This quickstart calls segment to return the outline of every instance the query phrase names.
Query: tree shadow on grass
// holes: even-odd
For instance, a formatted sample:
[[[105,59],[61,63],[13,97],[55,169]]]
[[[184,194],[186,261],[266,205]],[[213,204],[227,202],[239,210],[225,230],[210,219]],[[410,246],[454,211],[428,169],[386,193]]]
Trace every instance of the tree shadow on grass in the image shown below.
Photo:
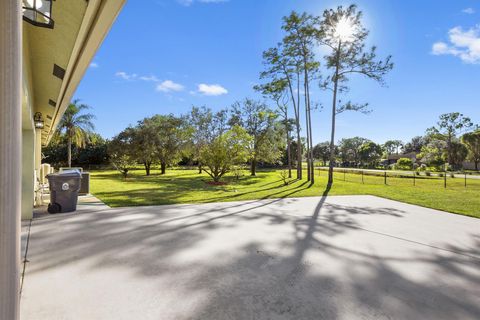
[[[144,184],[151,184],[153,188],[144,188],[116,191],[110,191],[110,190],[94,192],[94,194],[107,204],[114,207],[125,206],[158,205],[192,202],[202,203],[224,201],[233,201],[246,195],[255,194],[284,187],[283,183],[277,184],[281,181],[274,181],[259,185],[255,190],[247,191],[226,189],[222,187],[208,185],[200,177],[195,179],[186,178],[170,180],[167,179],[160,182],[155,180],[149,181],[144,180],[140,181],[132,181],[133,185],[137,182]],[[223,190],[226,195],[217,196],[213,196],[209,194],[203,199],[195,199],[192,201],[181,197],[186,193],[193,192],[218,192]],[[297,189],[300,191],[307,188],[301,188],[308,183],[304,182],[290,190]],[[284,190],[277,193],[271,193],[270,199],[277,194],[284,192]],[[239,184],[239,189],[243,186]]]

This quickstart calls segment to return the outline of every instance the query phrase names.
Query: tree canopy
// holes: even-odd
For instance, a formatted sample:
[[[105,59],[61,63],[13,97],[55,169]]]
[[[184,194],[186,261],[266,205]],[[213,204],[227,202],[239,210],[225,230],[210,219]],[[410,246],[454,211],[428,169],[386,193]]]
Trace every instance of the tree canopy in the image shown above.
[[[72,144],[81,147],[85,146],[88,141],[88,139],[94,129],[93,119],[96,117],[90,113],[81,113],[90,108],[87,104],[80,104],[80,100],[76,99],[69,104],[62,117],[58,125],[57,134],[65,134],[67,138],[68,166],[71,167],[72,161]]]

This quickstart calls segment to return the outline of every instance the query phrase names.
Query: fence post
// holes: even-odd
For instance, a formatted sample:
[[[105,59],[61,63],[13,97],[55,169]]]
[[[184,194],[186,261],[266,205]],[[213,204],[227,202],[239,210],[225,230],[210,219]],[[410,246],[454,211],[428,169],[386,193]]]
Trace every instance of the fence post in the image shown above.
[[[447,186],[447,173],[448,172],[444,171],[444,188],[448,187]]]
[[[384,171],[384,184],[387,185],[387,173],[388,172]]]
[[[465,174],[464,179],[465,189],[467,186],[467,175],[465,171],[464,175]]]
[[[414,187],[416,184],[416,173],[417,172],[413,171],[413,183]]]
[[[362,177],[362,184],[364,184],[364,172],[362,169],[361,173]]]
[[[346,169],[343,170],[344,176],[344,181],[346,181]]]

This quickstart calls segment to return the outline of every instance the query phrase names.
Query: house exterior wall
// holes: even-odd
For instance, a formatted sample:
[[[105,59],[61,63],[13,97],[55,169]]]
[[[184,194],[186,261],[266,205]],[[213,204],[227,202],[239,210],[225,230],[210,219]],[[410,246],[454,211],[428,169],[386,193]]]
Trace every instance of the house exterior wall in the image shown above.
[[[475,170],[475,163],[473,162],[466,161],[462,163],[462,165],[463,169],[468,170]],[[480,169],[480,164],[479,167]]]
[[[32,149],[34,149],[35,139],[35,135],[34,130],[22,130],[22,201],[21,205],[22,217],[21,215],[22,220],[31,219],[33,215],[34,193],[34,189],[35,183],[34,179],[35,175],[34,170],[34,166],[35,158]]]
[[[30,52],[27,37],[23,37],[22,60],[22,145],[21,172],[22,170],[21,219],[24,220],[31,219],[33,215],[33,208],[35,192],[35,167],[36,161],[41,161],[35,153],[36,145],[39,133],[34,129],[33,118],[33,108],[32,81],[30,63]],[[23,33],[27,32],[24,24],[23,26]]]

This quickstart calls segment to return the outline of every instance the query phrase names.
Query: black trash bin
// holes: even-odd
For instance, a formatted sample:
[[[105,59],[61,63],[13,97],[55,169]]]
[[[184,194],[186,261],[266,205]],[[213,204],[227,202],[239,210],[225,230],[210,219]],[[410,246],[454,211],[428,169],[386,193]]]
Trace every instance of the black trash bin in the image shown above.
[[[71,212],[76,210],[78,195],[81,185],[81,173],[76,170],[72,170],[68,171],[63,171],[62,173],[46,175],[49,182],[50,194],[50,203],[48,207],[48,212],[50,213]]]

